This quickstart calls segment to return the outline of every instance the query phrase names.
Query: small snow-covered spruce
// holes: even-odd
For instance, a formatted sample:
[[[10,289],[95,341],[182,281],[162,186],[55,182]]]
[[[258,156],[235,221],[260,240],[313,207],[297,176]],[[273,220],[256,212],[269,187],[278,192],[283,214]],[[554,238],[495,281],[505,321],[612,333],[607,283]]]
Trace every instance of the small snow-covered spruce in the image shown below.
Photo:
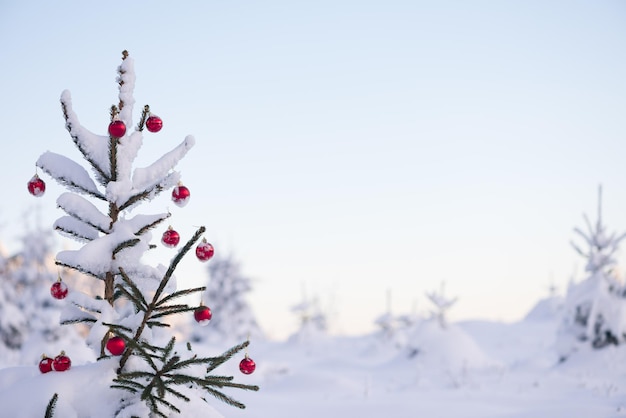
[[[592,225],[588,217],[584,215],[587,232],[575,227],[574,232],[581,237],[586,245],[585,250],[573,242],[570,243],[576,251],[586,259],[587,263],[585,267],[586,275],[585,279],[578,283],[574,283],[569,286],[565,301],[564,319],[559,331],[561,340],[570,336],[580,341],[590,341],[594,348],[600,348],[612,344],[616,345],[624,341],[626,330],[626,297],[624,288],[617,278],[613,270],[617,263],[615,256],[618,251],[620,243],[626,238],[626,234],[608,233],[602,218],[602,189],[600,185],[598,192],[598,214],[596,222]]]
[[[436,318],[442,328],[447,328],[447,318],[446,318],[448,310],[457,302],[457,298],[449,298],[445,296],[445,284],[446,283],[442,282],[439,291],[427,292],[425,294],[427,297],[435,307],[435,310],[432,311],[433,316]]]
[[[211,318],[211,333],[205,333],[203,329],[199,329],[192,333],[192,341],[197,342],[208,341],[212,342],[229,341],[240,341],[248,337],[256,338],[263,338],[263,334],[259,326],[253,311],[246,297],[252,288],[252,280],[242,272],[241,264],[231,255],[224,256],[216,255],[211,260],[207,267],[209,278],[203,300],[210,301],[211,310],[221,313]]]
[[[145,105],[138,126],[132,131],[133,92],[135,80],[133,61],[124,50],[121,64],[118,68],[119,104],[111,106],[109,135],[96,135],[81,125],[73,109],[70,92],[62,92],[61,103],[67,129],[72,139],[91,169],[93,176],[79,164],[62,155],[46,152],[37,160],[37,166],[70,191],[59,196],[56,204],[67,214],[55,222],[55,230],[84,244],[78,249],[58,252],[56,264],[85,274],[104,283],[102,295],[89,295],[72,289],[64,300],[68,302],[61,319],[63,324],[84,323],[91,327],[86,341],[99,353],[99,359],[111,358],[106,351],[108,339],[114,336],[124,340],[123,348],[112,353],[119,355],[119,365],[112,387],[121,390],[116,416],[136,415],[135,411],[147,411],[152,416],[168,417],[172,413],[184,413],[184,404],[177,403],[196,397],[202,399],[208,394],[237,407],[245,407],[219,390],[228,387],[258,391],[257,386],[234,383],[232,377],[212,375],[213,370],[248,345],[247,341],[216,357],[197,357],[188,343],[184,354],[178,354],[176,342],[165,319],[172,315],[192,312],[197,308],[179,301],[182,297],[203,292],[204,287],[177,290],[174,272],[179,263],[206,230],[201,226],[171,260],[168,267],[144,265],[141,261],[142,254],[153,247],[151,230],[170,217],[169,213],[131,215],[132,211],[142,203],[151,200],[180,182],[180,174],[173,169],[195,143],[193,136],[188,136],[180,144],[147,167],[132,168],[142,143],[144,126],[151,110]],[[108,212],[101,212],[102,203],[95,205],[87,199],[105,202]]]

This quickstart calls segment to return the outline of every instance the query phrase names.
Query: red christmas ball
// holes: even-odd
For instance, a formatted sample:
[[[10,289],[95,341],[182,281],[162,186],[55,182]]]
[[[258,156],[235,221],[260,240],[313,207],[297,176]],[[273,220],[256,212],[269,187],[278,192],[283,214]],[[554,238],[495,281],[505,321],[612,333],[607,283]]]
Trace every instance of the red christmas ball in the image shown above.
[[[53,359],[50,358],[44,355],[43,355],[41,360],[39,364],[39,368],[40,372],[44,374],[52,371],[52,369]]]
[[[240,371],[244,374],[252,374],[255,370],[256,366],[255,362],[246,355],[246,357],[242,360],[241,361],[239,365]]]
[[[205,306],[199,306],[194,312],[194,317],[197,323],[198,322],[201,326],[205,326],[208,325],[212,317],[212,313],[209,307]]]
[[[166,246],[171,248],[177,246],[180,240],[180,235],[174,230],[170,227],[168,230],[163,233],[162,239],[162,243]]]
[[[204,239],[203,240],[196,248],[196,255],[199,260],[203,262],[205,262],[212,258],[214,254],[214,247]]]
[[[69,357],[65,355],[65,352],[61,352],[61,354],[54,359],[52,363],[52,370],[59,372],[65,371],[71,368],[71,361]]]
[[[110,136],[116,138],[120,138],[124,136],[126,132],[126,127],[123,121],[119,120],[114,120],[109,124],[108,131]]]
[[[45,182],[41,179],[39,178],[37,174],[35,174],[29,181],[27,184],[28,189],[29,193],[33,195],[34,196],[39,197],[43,196],[44,193],[46,188]]]
[[[190,197],[190,193],[189,189],[181,184],[180,184],[174,188],[172,192],[172,200],[176,205],[180,207],[184,207],[188,202]]]
[[[156,115],[152,115],[147,118],[146,123],[146,127],[149,132],[153,132],[154,133],[158,132],[162,129],[163,123],[162,119]]]
[[[68,292],[68,288],[66,284],[60,280],[59,280],[53,284],[52,285],[50,291],[52,296],[56,299],[63,299],[67,296]]]
[[[110,337],[106,344],[106,349],[114,356],[118,356],[122,354],[125,350],[125,343],[124,339],[118,336]]]

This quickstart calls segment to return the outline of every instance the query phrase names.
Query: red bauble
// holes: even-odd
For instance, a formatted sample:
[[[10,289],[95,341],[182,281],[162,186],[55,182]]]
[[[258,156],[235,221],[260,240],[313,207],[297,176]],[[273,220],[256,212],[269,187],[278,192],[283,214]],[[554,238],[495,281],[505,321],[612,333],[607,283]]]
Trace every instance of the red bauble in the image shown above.
[[[179,183],[179,185],[174,188],[172,192],[172,200],[176,205],[180,207],[184,207],[188,203],[190,196],[190,192],[188,188]]]
[[[108,131],[110,136],[116,138],[120,138],[124,136],[126,132],[126,127],[123,121],[119,120],[114,120],[109,124]]]
[[[69,357],[64,354],[66,353],[62,351],[60,355],[56,357],[55,358],[52,363],[52,370],[59,372],[65,371],[71,368],[71,361]]]
[[[158,132],[162,129],[163,123],[162,119],[156,115],[152,115],[147,118],[146,123],[146,127],[149,132],[153,132],[154,133]]]
[[[106,344],[106,349],[114,356],[118,356],[122,354],[125,350],[125,343],[124,339],[118,336],[110,337]]]
[[[63,299],[67,296],[68,292],[68,288],[66,284],[59,279],[59,280],[52,285],[50,291],[52,296],[56,299]]]
[[[39,368],[40,372],[44,374],[52,371],[52,369],[53,359],[50,358],[44,355],[43,355],[41,360],[39,364]]]
[[[212,317],[212,313],[209,307],[201,305],[194,312],[194,317],[197,322],[202,326],[204,326],[208,325]]]
[[[214,254],[214,247],[204,239],[203,239],[201,243],[196,247],[196,255],[199,260],[203,262],[205,262],[212,258]]]
[[[37,174],[35,174],[29,181],[27,184],[28,189],[29,193],[33,195],[34,196],[39,197],[43,196],[44,193],[46,188],[45,182],[41,179],[39,178]]]
[[[255,362],[246,355],[246,357],[242,360],[241,361],[239,365],[240,371],[244,374],[248,374],[246,375],[253,373],[255,370],[256,366]]]
[[[180,235],[176,231],[171,228],[173,227],[169,227],[169,229],[163,233],[162,239],[162,243],[166,246],[171,248],[177,246],[180,240]]]

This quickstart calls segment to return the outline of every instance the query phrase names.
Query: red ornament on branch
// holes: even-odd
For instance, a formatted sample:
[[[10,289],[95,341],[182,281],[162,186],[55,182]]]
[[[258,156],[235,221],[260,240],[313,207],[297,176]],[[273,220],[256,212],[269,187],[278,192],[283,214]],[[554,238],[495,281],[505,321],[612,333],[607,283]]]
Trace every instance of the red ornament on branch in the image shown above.
[[[42,374],[44,374],[52,371],[52,367],[53,359],[49,358],[44,354],[43,353],[41,361],[39,363],[39,369]]]
[[[178,232],[176,231],[170,226],[167,231],[164,232],[162,238],[162,243],[166,246],[172,248],[177,246],[180,240],[180,236]]]
[[[204,237],[200,244],[196,248],[195,252],[197,257],[200,261],[205,262],[212,258],[214,254],[214,248]]]
[[[146,122],[146,127],[148,131],[154,133],[158,132],[162,129],[163,123],[162,119],[160,117],[151,114],[147,119]]]
[[[212,313],[209,307],[202,305],[201,304],[194,312],[194,317],[196,321],[200,326],[204,326],[208,325],[212,317]]]
[[[46,188],[45,182],[41,179],[39,177],[36,173],[29,181],[27,184],[28,189],[29,193],[33,195],[34,196],[39,197],[43,196],[44,193]]]
[[[253,373],[255,371],[256,365],[254,361],[246,354],[245,358],[241,361],[239,365],[240,371],[244,374],[248,375]]]
[[[50,291],[52,296],[56,299],[60,300],[65,298],[66,297],[68,293],[68,289],[67,285],[63,282],[61,278],[59,277],[58,281],[54,283],[51,287]]]
[[[66,356],[64,351],[63,351],[53,360],[52,365],[52,370],[59,372],[65,371],[71,368],[71,359],[67,356]]]
[[[180,183],[172,190],[172,200],[176,205],[180,207],[184,207],[188,203],[190,196],[190,192],[188,188]]]
[[[106,348],[110,353],[111,355],[116,356],[122,355],[125,350],[125,343],[124,339],[118,336],[113,337],[109,338],[106,344]]]
[[[124,136],[126,132],[126,127],[123,121],[116,119],[111,122],[108,127],[108,132],[110,136],[116,138],[120,138]]]

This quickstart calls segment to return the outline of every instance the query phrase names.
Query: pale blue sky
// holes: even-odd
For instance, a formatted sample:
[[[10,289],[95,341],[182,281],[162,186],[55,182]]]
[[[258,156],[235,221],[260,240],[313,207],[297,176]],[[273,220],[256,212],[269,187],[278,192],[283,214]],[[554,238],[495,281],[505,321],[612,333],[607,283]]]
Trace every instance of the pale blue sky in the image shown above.
[[[136,59],[138,105],[148,103],[164,120],[163,132],[146,138],[141,159],[144,163],[168,150],[189,134],[196,135],[197,146],[179,167],[194,199],[185,209],[173,209],[173,224],[183,233],[193,231],[193,225],[205,224],[217,249],[235,250],[247,273],[259,280],[251,300],[263,326],[273,335],[283,336],[295,327],[287,308],[300,301],[302,286],[338,311],[335,331],[365,331],[385,308],[387,288],[391,288],[395,313],[428,309],[423,295],[445,279],[449,293],[461,298],[451,313],[453,318],[517,319],[546,291],[551,279],[563,289],[574,269],[584,266],[569,245],[573,227],[582,224],[582,212],[595,213],[596,185],[604,183],[607,224],[626,231],[626,3],[618,1],[314,1],[259,1],[135,2],[114,7],[114,3],[5,1],[0,3],[0,32],[3,139],[6,148],[0,157],[7,197],[0,207],[6,227],[1,241],[15,242],[21,212],[34,202],[24,188],[39,154],[47,150],[78,156],[64,128],[58,100],[62,90],[70,89],[80,121],[94,131],[105,132],[109,106],[116,101],[115,71],[124,48]],[[51,187],[41,202],[48,225],[60,215],[53,204],[61,188]],[[203,276],[190,260],[186,275]],[[164,197],[156,206],[169,205]]]

